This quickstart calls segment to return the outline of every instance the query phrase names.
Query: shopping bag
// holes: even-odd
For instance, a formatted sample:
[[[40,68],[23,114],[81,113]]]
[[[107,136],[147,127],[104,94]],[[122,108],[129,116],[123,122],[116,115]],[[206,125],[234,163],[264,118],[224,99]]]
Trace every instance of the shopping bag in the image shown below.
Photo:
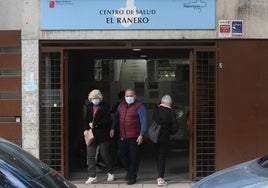
[[[94,136],[92,130],[93,129],[88,129],[90,130],[85,130],[84,133],[84,137],[86,145],[88,146],[93,142]]]

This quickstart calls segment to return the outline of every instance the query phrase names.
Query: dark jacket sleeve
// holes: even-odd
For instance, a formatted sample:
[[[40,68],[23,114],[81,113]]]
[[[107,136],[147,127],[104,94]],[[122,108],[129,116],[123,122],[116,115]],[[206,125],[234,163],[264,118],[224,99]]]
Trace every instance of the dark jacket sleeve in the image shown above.
[[[156,121],[159,125],[161,123],[159,117],[159,111],[158,107],[155,107],[153,110],[153,121]]]
[[[87,105],[86,110],[85,119],[84,117],[83,124],[83,131],[86,130],[88,130],[90,128],[89,125],[90,120],[89,122],[90,116],[91,111],[89,105]]]
[[[176,114],[174,110],[172,110],[172,121],[170,133],[172,135],[177,133],[179,126],[177,121]]]

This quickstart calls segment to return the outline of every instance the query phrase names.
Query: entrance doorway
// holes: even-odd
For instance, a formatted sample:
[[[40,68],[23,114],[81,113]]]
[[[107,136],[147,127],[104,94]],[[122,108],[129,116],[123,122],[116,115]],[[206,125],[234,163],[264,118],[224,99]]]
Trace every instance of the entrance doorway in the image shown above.
[[[167,162],[166,177],[169,178],[169,182],[189,179],[189,136],[186,121],[186,117],[189,110],[189,58],[190,50],[147,50],[148,53],[138,49],[133,50],[129,54],[128,50],[91,50],[68,50],[69,82],[68,83],[69,93],[69,123],[70,179],[87,179],[86,155],[86,149],[82,135],[83,107],[87,101],[88,93],[93,89],[100,89],[104,97],[104,100],[110,104],[111,110],[111,114],[114,105],[118,102],[118,94],[126,89],[131,88],[135,90],[138,100],[144,103],[147,111],[148,127],[152,121],[152,112],[154,107],[159,104],[160,100],[163,95],[168,94],[172,97],[172,105],[175,110],[179,124],[179,131],[171,137],[172,143],[170,153]],[[154,145],[149,139],[146,134],[142,148],[141,163],[139,173],[139,177],[143,177],[143,181],[155,181],[157,176],[156,172],[155,149]],[[122,173],[122,179],[123,181],[124,172],[120,165],[116,165],[116,173]],[[116,152],[111,151],[115,154],[114,163],[118,162]],[[107,176],[103,172],[103,179]],[[147,55],[146,57],[140,55]]]
[[[190,179],[196,180],[215,172],[216,107],[216,42],[210,41],[193,41],[189,42],[181,41],[98,41],[41,41],[40,78],[40,158],[50,166],[56,169],[66,177],[77,179],[85,179],[87,175],[85,160],[85,147],[82,134],[83,106],[90,90],[97,88],[102,91],[105,101],[110,103],[111,109],[117,100],[118,92],[127,88],[135,88],[138,98],[144,103],[148,112],[148,125],[150,125],[153,106],[158,104],[163,94],[170,94],[173,99],[173,104],[180,126],[178,133],[172,139],[173,143],[167,169],[167,177],[173,177],[174,181]],[[140,171],[144,173],[149,180],[155,181],[155,167],[151,142],[146,138],[144,145],[143,161],[147,165],[141,165]],[[186,114],[190,110],[190,131],[186,127]]]

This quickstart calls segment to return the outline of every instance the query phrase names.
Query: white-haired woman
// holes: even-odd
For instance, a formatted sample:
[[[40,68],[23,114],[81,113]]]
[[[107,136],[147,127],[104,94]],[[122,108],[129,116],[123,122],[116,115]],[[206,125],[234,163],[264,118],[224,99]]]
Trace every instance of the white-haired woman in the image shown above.
[[[161,101],[160,105],[156,108],[154,109],[153,114],[153,120],[158,122],[162,125],[159,137],[158,143],[156,144],[157,160],[157,168],[158,172],[157,185],[160,186],[165,186],[168,184],[167,183],[164,178],[166,165],[166,160],[169,149],[170,143],[170,135],[174,134],[177,132],[178,128],[178,123],[176,118],[175,111],[171,108],[172,100],[170,96],[168,95],[164,95],[161,100]]]
[[[92,129],[94,137],[93,141],[87,148],[87,163],[88,167],[89,177],[85,183],[88,184],[97,183],[96,168],[96,161],[95,159],[97,147],[99,147],[99,152],[106,166],[107,176],[108,174],[107,181],[113,181],[114,177],[112,163],[112,159],[109,152],[109,148],[110,134],[109,136],[111,119],[109,105],[103,101],[103,96],[99,90],[95,89],[90,92],[88,96],[89,104],[87,107],[87,111],[86,113],[84,126],[84,130]]]

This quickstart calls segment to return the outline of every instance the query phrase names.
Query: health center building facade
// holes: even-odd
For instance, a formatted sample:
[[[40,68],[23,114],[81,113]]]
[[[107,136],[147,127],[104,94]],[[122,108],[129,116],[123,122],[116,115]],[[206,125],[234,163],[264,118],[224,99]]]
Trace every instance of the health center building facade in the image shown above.
[[[70,172],[72,155],[80,145],[77,141],[81,137],[79,127],[82,123],[83,107],[90,89],[99,88],[103,93],[105,98],[112,105],[117,99],[117,92],[129,88],[135,88],[137,96],[146,106],[149,121],[154,106],[162,95],[168,94],[172,96],[181,131],[173,139],[186,141],[189,153],[189,180],[196,180],[228,166],[265,154],[267,150],[265,145],[268,119],[267,113],[268,77],[266,72],[268,55],[268,12],[268,3],[264,0],[257,1],[249,0],[175,0],[119,0],[115,1],[103,0],[96,1],[76,0],[15,0],[3,3],[0,14],[3,21],[0,25],[0,72],[0,97],[0,120],[1,136],[17,143],[68,177]],[[189,112],[190,126],[186,126],[186,116]]]

